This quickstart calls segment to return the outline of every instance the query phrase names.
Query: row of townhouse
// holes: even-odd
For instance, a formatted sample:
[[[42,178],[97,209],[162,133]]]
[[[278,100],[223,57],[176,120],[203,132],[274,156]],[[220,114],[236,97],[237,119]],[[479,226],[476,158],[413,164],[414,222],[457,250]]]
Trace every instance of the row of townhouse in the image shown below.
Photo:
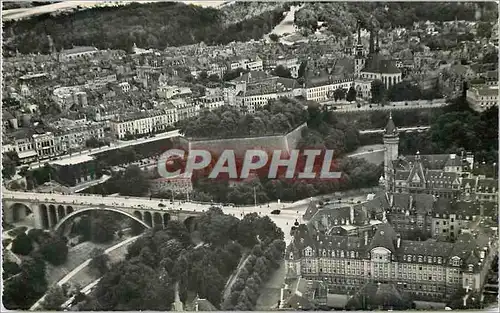
[[[136,112],[122,116],[117,117],[110,120],[110,124],[111,134],[117,138],[122,139],[128,136],[151,134],[164,131],[179,120],[179,116],[178,109],[172,105],[170,105],[165,108],[157,110],[153,110]]]
[[[36,130],[24,133],[3,146],[2,152],[14,151],[17,153],[21,163],[29,163],[34,161],[56,157],[84,147],[87,140],[92,138],[101,139],[105,137],[105,123],[87,123],[84,125],[77,125],[73,127],[60,128],[55,131]]]

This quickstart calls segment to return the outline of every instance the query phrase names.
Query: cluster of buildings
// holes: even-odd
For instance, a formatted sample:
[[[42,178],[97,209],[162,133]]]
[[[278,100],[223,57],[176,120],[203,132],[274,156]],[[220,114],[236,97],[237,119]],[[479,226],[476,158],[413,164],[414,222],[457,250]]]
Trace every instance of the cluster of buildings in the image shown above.
[[[208,46],[203,43],[179,47],[169,47],[162,51],[138,49],[134,44],[133,55],[120,50],[100,50],[93,47],[75,47],[46,55],[20,55],[4,60],[4,99],[13,99],[20,104],[15,107],[4,106],[3,117],[4,141],[9,149],[21,153],[26,151],[22,142],[29,142],[32,147],[35,124],[39,122],[53,128],[58,118],[72,120],[76,123],[83,117],[110,138],[119,139],[131,138],[169,129],[178,121],[195,116],[202,110],[213,110],[226,105],[239,107],[242,113],[252,113],[272,100],[287,97],[301,97],[306,100],[322,102],[345,100],[347,91],[352,88],[356,91],[356,100],[370,101],[372,82],[377,78],[388,88],[403,81],[408,81],[419,86],[421,90],[439,90],[442,95],[455,96],[468,83],[467,98],[473,109],[481,111],[498,104],[498,71],[495,64],[483,64],[480,58],[497,48],[491,42],[491,37],[459,42],[452,50],[437,50],[425,45],[426,40],[446,34],[465,34],[476,30],[474,23],[456,21],[441,23],[416,23],[412,29],[397,28],[390,31],[383,30],[367,32],[358,28],[356,39],[337,40],[330,36],[311,36],[305,45],[300,39],[291,45],[270,43],[265,40],[245,42],[234,42],[224,46]],[[68,139],[76,150],[76,142],[83,142],[95,136],[93,132],[76,127],[66,132],[81,140]],[[37,153],[38,157],[54,156],[65,151],[64,147],[56,148]],[[277,77],[277,67],[282,67],[290,72],[290,77]],[[54,136],[54,146],[61,141],[54,131],[46,130],[46,137]],[[226,77],[237,72],[241,72],[241,76],[230,79]],[[209,78],[215,74],[219,79],[201,79],[205,74]],[[44,132],[38,127],[36,132]]]
[[[36,123],[28,127],[16,129],[10,132],[8,136],[4,136],[4,140],[2,146],[2,153],[13,151],[16,152],[21,163],[30,163],[38,160],[49,159],[62,155],[73,153],[81,149],[89,139],[104,140],[106,133],[106,125],[101,122],[97,122],[89,121],[84,118],[76,121],[72,120],[62,119],[56,122],[51,127]]]
[[[332,201],[311,203],[303,218],[309,223],[293,228],[293,240],[286,251],[287,277],[292,280],[301,279],[317,282],[316,287],[326,289],[325,297],[315,300],[337,308],[349,308],[361,301],[372,301],[380,288],[393,290],[398,299],[392,299],[384,304],[378,303],[375,307],[411,309],[410,302],[401,301],[407,299],[436,302],[447,301],[462,290],[467,294],[482,293],[492,261],[498,250],[498,179],[472,174],[475,163],[472,154],[454,155],[426,155],[398,156],[398,131],[390,117],[384,133],[385,156],[385,171],[379,182],[385,191],[367,196],[368,201],[348,204]],[[406,307],[400,308],[397,304],[406,303]],[[367,289],[374,293],[370,296],[366,294]],[[302,301],[312,300],[304,295]],[[365,308],[371,304],[364,303]]]

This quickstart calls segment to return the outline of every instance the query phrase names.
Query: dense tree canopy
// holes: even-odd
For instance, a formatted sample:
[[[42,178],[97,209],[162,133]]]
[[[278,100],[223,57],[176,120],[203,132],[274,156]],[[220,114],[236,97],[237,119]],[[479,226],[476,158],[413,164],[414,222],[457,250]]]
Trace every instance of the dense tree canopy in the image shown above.
[[[101,49],[121,49],[130,52],[135,42],[138,47],[164,49],[169,46],[179,46],[204,42],[208,44],[225,44],[235,41],[247,41],[251,39],[259,39],[270,30],[284,18],[284,9],[279,7],[238,22],[234,24],[226,25],[224,13],[216,9],[170,2],[157,2],[146,4],[132,4],[125,6],[97,8],[87,9],[68,14],[60,14],[54,17],[49,14],[45,14],[19,21],[6,23],[5,33],[7,37],[5,43],[5,49],[13,53],[17,49],[22,53],[42,52],[49,53],[49,42],[47,35],[51,35],[56,49],[70,48],[74,45],[90,46],[94,45]]]
[[[165,230],[150,230],[129,246],[126,260],[114,266],[106,272],[84,308],[97,310],[170,310],[174,297],[175,284],[178,284],[181,301],[185,301],[189,292],[210,301],[215,307],[220,307],[222,294],[227,280],[238,264],[243,252],[242,245],[250,247],[258,243],[262,246],[261,252],[253,248],[254,253],[273,260],[274,267],[282,257],[282,245],[283,233],[268,217],[262,218],[254,214],[241,221],[230,215],[224,214],[220,208],[213,207],[193,219],[195,233],[199,235],[203,245],[195,245],[191,240],[191,235],[184,223],[177,221],[169,221]],[[263,264],[269,261],[254,262],[250,264],[258,264],[257,268],[263,278],[268,273]]]
[[[452,21],[456,19],[460,20],[475,21],[475,8],[473,4],[453,2],[441,2],[437,3],[423,2],[390,2],[382,4],[377,2],[315,2],[307,4],[295,14],[295,24],[306,33],[313,33],[318,27],[318,21],[325,22],[328,31],[336,35],[345,36],[354,33],[358,19],[364,29],[369,29],[382,28],[387,29],[397,27],[412,27],[414,22],[429,21],[437,22]],[[498,17],[498,13],[495,7],[492,3],[481,3],[484,8],[483,20],[488,21],[495,21]]]
[[[302,104],[294,100],[288,99],[281,99],[277,101],[272,101],[259,110],[254,114],[245,115],[240,113],[239,110],[233,107],[222,107],[212,111],[205,110],[201,112],[199,116],[185,120],[179,123],[182,133],[188,137],[203,138],[224,138],[283,134],[289,131],[303,123],[307,120],[307,114],[304,110]]]
[[[5,307],[11,310],[27,310],[47,291],[47,282],[45,278],[45,264],[40,255],[33,255],[33,257],[26,257],[21,264],[21,272],[16,276],[4,283],[3,294],[3,303]]]
[[[12,246],[12,252],[17,254],[24,255],[28,255],[33,249],[33,244],[31,240],[27,235],[27,234],[23,232],[17,236],[16,237],[13,241]]]
[[[424,133],[414,133],[401,135],[400,148],[400,152],[404,154],[413,154],[419,151],[424,154],[433,153],[459,153],[461,150],[474,152],[477,160],[481,162],[484,161],[490,163],[497,162],[498,158],[498,108],[494,107],[479,114],[470,110],[466,111],[461,110],[463,99],[456,99],[453,107],[457,108],[461,111],[453,111],[441,114],[432,119],[430,132]]]

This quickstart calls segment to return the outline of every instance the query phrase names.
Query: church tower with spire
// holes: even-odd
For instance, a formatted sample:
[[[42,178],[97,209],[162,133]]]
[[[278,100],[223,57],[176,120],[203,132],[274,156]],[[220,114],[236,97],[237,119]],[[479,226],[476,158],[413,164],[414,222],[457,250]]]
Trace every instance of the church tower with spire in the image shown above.
[[[383,140],[385,150],[384,155],[384,178],[385,182],[386,190],[392,189],[393,181],[394,181],[393,176],[394,171],[393,166],[393,161],[397,160],[399,155],[398,153],[399,143],[399,134],[397,129],[392,118],[392,112],[390,112],[389,119],[384,131]]]
[[[358,26],[357,33],[358,31],[357,38],[357,43],[355,51],[355,76],[359,78],[361,71],[365,66],[365,57],[363,51],[363,46],[361,40],[361,28],[359,20],[358,22]]]

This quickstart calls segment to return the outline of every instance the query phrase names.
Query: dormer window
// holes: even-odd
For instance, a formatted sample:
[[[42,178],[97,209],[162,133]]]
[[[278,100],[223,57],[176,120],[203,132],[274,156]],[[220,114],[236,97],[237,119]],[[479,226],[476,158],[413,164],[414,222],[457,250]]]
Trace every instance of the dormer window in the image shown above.
[[[340,253],[341,258],[344,258],[344,252],[343,249]]]
[[[468,266],[469,271],[472,272],[473,270],[473,266],[474,265],[470,264]]]
[[[440,257],[438,257],[438,264],[442,264],[442,258]]]
[[[418,262],[421,263],[422,261],[422,256],[418,256]]]
[[[428,263],[432,263],[432,257],[429,256],[428,259]]]
[[[326,257],[326,250],[323,250],[323,254],[322,252],[323,257]]]
[[[459,266],[460,264],[460,262],[458,258],[454,258],[453,260],[452,258],[452,265],[455,266]]]
[[[289,258],[292,259],[293,259],[293,252],[291,252]]]
[[[355,258],[355,252],[353,251],[351,251],[351,258]]]

